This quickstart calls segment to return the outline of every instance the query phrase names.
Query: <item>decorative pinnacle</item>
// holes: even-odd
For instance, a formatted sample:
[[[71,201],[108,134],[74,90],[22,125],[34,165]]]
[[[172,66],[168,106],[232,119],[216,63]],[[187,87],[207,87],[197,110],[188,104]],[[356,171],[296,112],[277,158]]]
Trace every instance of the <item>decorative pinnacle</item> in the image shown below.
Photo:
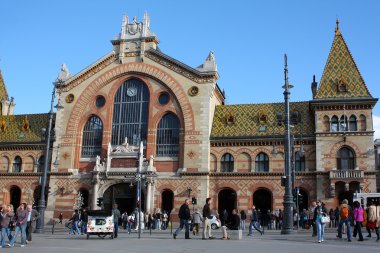
[[[336,23],[336,27],[335,32],[339,32],[339,23],[340,23],[338,18],[337,17]]]

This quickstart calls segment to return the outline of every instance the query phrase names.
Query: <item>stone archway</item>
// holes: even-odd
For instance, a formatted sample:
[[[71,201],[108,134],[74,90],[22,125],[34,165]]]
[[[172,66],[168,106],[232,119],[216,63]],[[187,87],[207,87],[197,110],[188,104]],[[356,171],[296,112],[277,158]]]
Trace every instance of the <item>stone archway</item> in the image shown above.
[[[269,190],[265,188],[261,188],[257,190],[256,190],[253,195],[253,206],[254,204],[257,210],[260,210],[261,213],[265,213],[269,210],[273,211],[272,210],[273,203],[272,201],[273,197],[272,196],[272,192]]]
[[[12,185],[10,189],[10,204],[12,204],[14,208],[14,210],[15,212],[20,205],[21,201],[21,190],[18,186]]]
[[[236,208],[237,206],[237,196],[236,191],[230,188],[225,188],[220,191],[218,195],[218,209],[219,217],[222,221],[222,215],[224,210],[226,210],[228,215],[227,222],[231,216],[232,212],[232,210]]]
[[[174,205],[174,193],[170,189],[166,189],[162,192],[161,199],[161,210],[162,212],[166,211],[168,214],[168,215],[172,212]]]

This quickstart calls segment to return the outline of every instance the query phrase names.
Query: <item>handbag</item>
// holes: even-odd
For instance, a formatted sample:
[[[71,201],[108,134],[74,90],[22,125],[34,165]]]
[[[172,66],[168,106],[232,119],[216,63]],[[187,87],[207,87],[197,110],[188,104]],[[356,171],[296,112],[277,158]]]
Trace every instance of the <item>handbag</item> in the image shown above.
[[[323,224],[330,223],[330,217],[326,215],[323,215],[321,219],[321,221]]]

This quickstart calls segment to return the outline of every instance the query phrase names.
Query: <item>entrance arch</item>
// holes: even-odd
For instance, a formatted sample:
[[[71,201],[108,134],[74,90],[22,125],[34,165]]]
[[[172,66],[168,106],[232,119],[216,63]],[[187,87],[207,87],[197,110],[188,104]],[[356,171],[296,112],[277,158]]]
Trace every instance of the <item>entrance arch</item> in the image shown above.
[[[120,183],[111,186],[104,192],[103,197],[103,204],[105,210],[111,210],[114,203],[118,204],[118,208],[121,213],[127,212],[129,215],[133,212],[137,206],[136,190],[137,186],[131,183]],[[145,197],[144,193],[145,191],[142,186],[141,199],[141,207],[143,212],[145,209]]]
[[[174,195],[173,191],[169,190],[170,189],[166,189],[162,192],[161,199],[161,212],[166,211],[168,215],[170,214],[172,210],[174,205],[173,206],[174,200]]]
[[[20,205],[21,201],[21,190],[18,186],[12,185],[10,189],[10,204],[12,204],[14,208],[15,213],[17,209]]]
[[[253,195],[253,205],[255,205],[256,209],[261,211],[263,213],[267,213],[268,209],[272,211],[272,195],[271,191],[265,188],[261,188],[261,189],[256,190]]]
[[[227,210],[228,216],[228,221],[231,216],[233,208],[234,210],[237,206],[237,195],[235,191],[233,189],[229,188],[224,188],[226,189],[221,190],[218,195],[218,210],[219,216],[221,219],[220,215],[222,214],[223,210]]]

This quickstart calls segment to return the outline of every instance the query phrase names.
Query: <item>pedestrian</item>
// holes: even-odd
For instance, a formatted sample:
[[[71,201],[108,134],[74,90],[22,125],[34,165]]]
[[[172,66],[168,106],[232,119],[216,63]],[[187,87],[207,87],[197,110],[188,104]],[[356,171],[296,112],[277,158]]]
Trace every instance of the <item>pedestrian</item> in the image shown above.
[[[256,209],[255,205],[252,206],[252,211],[250,223],[249,228],[249,232],[247,236],[252,236],[253,234],[253,228],[258,231],[262,236],[264,232],[259,229],[259,215],[257,210]]]
[[[240,215],[241,222],[240,229],[245,230],[246,224],[246,222],[247,216],[244,210],[241,210]]]
[[[330,226],[330,228],[334,227],[335,221],[335,213],[333,209],[331,208],[329,212],[330,220],[329,228]]]
[[[346,225],[347,232],[347,236],[348,242],[351,242],[351,227],[352,211],[351,207],[348,204],[348,200],[346,199],[345,198],[342,202],[342,203],[339,210],[340,215],[340,219],[338,227],[338,233],[337,237],[340,238],[342,238],[342,228],[343,224]]]
[[[316,227],[317,231],[318,244],[324,241],[324,231],[326,223],[322,222],[322,217],[324,216],[328,216],[327,210],[320,200],[316,202],[316,206],[314,209],[314,223]]]
[[[238,215],[238,211],[237,209],[233,209],[232,212],[232,214],[228,223],[227,223],[223,226],[222,227],[222,231],[223,235],[222,239],[224,240],[231,239],[228,237],[227,228],[230,230],[239,230],[240,223],[240,219]]]
[[[338,206],[337,206],[334,211],[335,218],[335,222],[334,226],[335,228],[338,227],[340,217],[339,213],[339,209]]]
[[[27,243],[30,244],[32,243],[32,234],[34,231],[36,227],[36,222],[40,217],[40,215],[38,211],[34,209],[32,209],[32,205],[27,205],[28,218],[27,219],[27,226],[26,230],[27,234]]]
[[[222,226],[226,224],[228,220],[228,213],[226,209],[225,208],[222,212],[221,219]]]
[[[156,228],[159,230],[161,230],[161,214],[160,209],[157,208],[156,213],[156,218],[155,216],[156,220]]]
[[[309,219],[309,225],[312,226],[312,235],[313,237],[317,235],[317,233],[316,224],[314,222],[315,218],[314,220],[314,213],[315,213],[314,211],[316,207],[317,206],[315,201],[313,201],[312,204],[309,209],[309,216],[308,221]]]
[[[80,227],[82,236],[84,234],[87,234],[87,229],[88,217],[87,210],[85,209],[83,209],[81,214],[80,217],[80,222],[81,226]]]
[[[118,204],[115,203],[113,206],[112,212],[114,225],[114,238],[117,238],[118,236],[118,232],[119,220],[121,216],[121,214],[118,208]]]
[[[199,209],[197,209],[192,215],[193,232],[193,235],[197,235],[198,237],[199,233],[200,224],[203,220],[203,217]]]
[[[6,237],[8,237],[8,240],[10,243],[11,239],[11,233],[9,225],[14,216],[14,212],[12,210],[10,205],[2,205],[2,209],[0,213],[0,217],[1,221],[0,220],[1,232],[1,241],[0,248],[5,248],[6,244]]]
[[[206,235],[208,231],[208,239],[212,239],[216,238],[212,236],[211,231],[211,221],[213,217],[211,215],[211,206],[212,202],[211,198],[206,198],[206,202],[203,208],[202,214],[203,218],[203,227],[202,240],[207,240]]]
[[[189,234],[189,221],[191,217],[189,208],[190,200],[188,199],[186,199],[184,203],[184,204],[181,205],[178,215],[180,219],[180,225],[176,230],[173,235],[173,237],[175,240],[181,230],[185,227],[185,239],[190,239]]]
[[[80,235],[80,229],[78,225],[79,224],[80,216],[79,218],[79,213],[78,209],[75,209],[74,212],[73,216],[69,219],[72,223],[72,226],[70,228],[69,234],[75,234],[76,231],[77,235]]]
[[[21,243],[20,247],[24,247],[26,243],[26,231],[27,223],[28,213],[26,209],[27,207],[26,203],[22,203],[18,209],[17,212],[17,217],[16,222],[15,233],[11,241],[10,242],[10,246],[13,247],[19,233],[21,232]]]
[[[122,226],[124,230],[126,230],[128,225],[129,219],[129,217],[127,211],[126,211],[122,214],[121,219],[122,217]]]
[[[166,210],[164,210],[162,216],[162,229],[165,230],[167,229],[168,218],[168,214],[167,214]]]
[[[359,237],[358,241],[363,241],[363,237],[361,228],[364,220],[364,211],[359,202],[357,201],[356,200],[353,204],[354,208],[353,217],[354,223],[353,238],[354,236],[355,238],[358,233]]]
[[[272,212],[269,210],[267,210],[267,212],[264,217],[264,225],[266,225],[268,230],[271,230],[272,228]]]
[[[375,232],[377,236],[377,240],[375,241],[379,241],[380,237],[379,230],[378,222],[379,218],[378,209],[380,209],[371,202],[369,202],[368,205],[369,205],[368,209],[368,213],[367,218],[368,216],[368,222],[367,226],[371,229],[375,229]]]
[[[62,212],[61,212],[58,217],[60,225],[61,224],[62,224],[63,219],[63,215]]]

